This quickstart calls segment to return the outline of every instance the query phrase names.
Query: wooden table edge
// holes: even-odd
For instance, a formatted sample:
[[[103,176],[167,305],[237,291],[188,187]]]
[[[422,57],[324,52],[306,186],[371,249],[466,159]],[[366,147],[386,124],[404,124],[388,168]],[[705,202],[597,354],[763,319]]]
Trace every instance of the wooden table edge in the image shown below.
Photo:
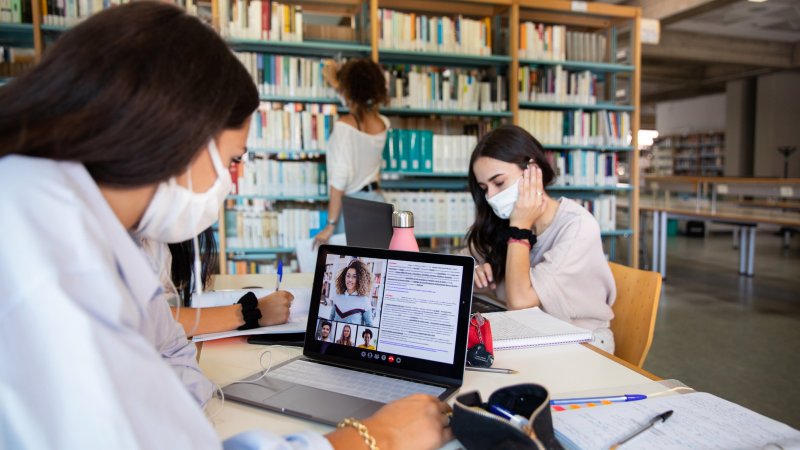
[[[657,376],[639,367],[619,358],[614,355],[607,352],[588,343],[582,343],[583,346],[609,359],[654,381],[661,381],[664,379]]]

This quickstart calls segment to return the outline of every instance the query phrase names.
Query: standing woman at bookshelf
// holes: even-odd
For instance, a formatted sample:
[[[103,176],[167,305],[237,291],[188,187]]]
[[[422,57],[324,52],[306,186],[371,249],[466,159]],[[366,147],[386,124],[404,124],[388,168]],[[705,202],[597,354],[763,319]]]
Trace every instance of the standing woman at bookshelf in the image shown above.
[[[505,301],[509,310],[538,306],[553,316],[594,332],[594,345],[613,353],[614,341],[609,324],[614,315],[611,309],[616,295],[615,283],[603,251],[599,226],[592,214],[572,200],[551,198],[544,188],[553,182],[555,175],[539,142],[524,129],[507,124],[490,132],[480,141],[472,153],[469,171],[469,187],[476,206],[476,220],[467,233],[467,245],[476,261],[474,283],[477,292],[493,294]]]
[[[350,113],[341,117],[335,124],[326,148],[326,160],[329,188],[328,223],[314,238],[316,245],[327,243],[332,235],[344,232],[344,223],[341,215],[342,205],[342,197],[346,195],[376,201],[385,201],[379,189],[380,171],[383,151],[390,123],[386,117],[379,114],[379,107],[389,101],[385,78],[379,65],[369,59],[352,59],[340,67],[332,61],[327,62],[323,72],[326,79],[337,90],[344,105],[349,108]]]
[[[146,233],[147,238],[161,242],[191,239],[213,223],[231,185],[228,166],[244,152],[252,113],[258,105],[258,93],[250,76],[222,39],[196,18],[168,3],[141,1],[113,7],[92,16],[62,35],[32,70],[0,89],[0,203],[3,207],[3,231],[0,235],[0,338],[0,448],[121,448],[220,449],[217,433],[190,394],[183,374],[199,372],[193,347],[159,295],[161,284],[134,238],[147,214],[160,216],[162,224]],[[364,429],[347,427],[324,436],[308,431],[283,438],[265,431],[238,434],[225,441],[225,448],[356,448],[365,442],[359,431],[375,437],[380,448],[438,448],[452,434],[445,427],[447,406],[431,396],[414,396],[389,404],[363,422]],[[195,253],[194,268],[199,272],[199,254]]]

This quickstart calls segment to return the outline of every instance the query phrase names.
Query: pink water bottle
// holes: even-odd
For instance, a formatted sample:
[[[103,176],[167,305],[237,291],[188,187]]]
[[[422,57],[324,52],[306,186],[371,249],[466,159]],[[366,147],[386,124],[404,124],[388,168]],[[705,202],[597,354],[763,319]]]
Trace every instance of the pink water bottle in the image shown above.
[[[414,235],[414,217],[412,212],[408,211],[394,211],[392,217],[393,235],[389,247],[390,250],[412,251],[419,252],[419,247]]]

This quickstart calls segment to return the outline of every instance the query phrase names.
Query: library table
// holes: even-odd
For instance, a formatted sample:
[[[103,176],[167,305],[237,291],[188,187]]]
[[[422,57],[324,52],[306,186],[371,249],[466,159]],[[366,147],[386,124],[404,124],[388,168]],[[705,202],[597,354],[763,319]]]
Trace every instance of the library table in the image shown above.
[[[464,383],[459,393],[477,390],[485,398],[500,387],[522,383],[536,383],[545,386],[553,397],[579,392],[594,392],[598,395],[611,395],[631,386],[642,386],[642,393],[648,394],[656,392],[653,381],[659,378],[588,344],[569,344],[555,346],[514,350],[496,351],[494,367],[511,368],[520,371],[514,375],[466,371],[464,377]],[[230,338],[222,340],[205,342],[200,357],[200,366],[209,378],[222,387],[261,370],[259,359],[263,352],[270,351],[273,365],[301,354],[300,347],[263,346],[247,344],[243,338]],[[213,399],[206,408],[220,438],[224,439],[243,431],[262,428],[281,435],[310,429],[324,434],[333,431],[332,427],[229,401],[221,405],[220,399]],[[215,289],[227,289],[257,286],[275,286],[275,275],[220,275],[215,280]],[[313,279],[313,274],[286,274],[281,285],[287,287],[310,287]],[[448,444],[445,448],[460,448],[455,441]],[[263,360],[266,365],[269,358],[265,356]],[[649,393],[644,386],[651,386]]]
[[[800,227],[800,213],[775,209],[767,209],[752,207],[742,207],[734,202],[722,202],[692,201],[669,199],[654,199],[642,198],[639,205],[640,211],[650,211],[653,215],[652,250],[652,270],[660,272],[663,278],[666,278],[666,259],[667,221],[668,217],[693,219],[705,221],[719,221],[733,224],[739,227],[739,273],[748,276],[754,276],[755,236],[756,225],[760,223],[778,225],[786,227]]]

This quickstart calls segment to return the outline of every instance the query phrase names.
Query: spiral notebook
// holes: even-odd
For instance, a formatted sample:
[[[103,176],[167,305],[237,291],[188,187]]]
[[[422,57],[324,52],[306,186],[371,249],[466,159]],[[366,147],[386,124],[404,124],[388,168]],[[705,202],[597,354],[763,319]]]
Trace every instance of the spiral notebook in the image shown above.
[[[591,341],[593,337],[592,331],[578,327],[554,317],[544,312],[538,307],[519,310],[487,313],[483,315],[491,324],[494,349],[499,350],[585,342]]]

